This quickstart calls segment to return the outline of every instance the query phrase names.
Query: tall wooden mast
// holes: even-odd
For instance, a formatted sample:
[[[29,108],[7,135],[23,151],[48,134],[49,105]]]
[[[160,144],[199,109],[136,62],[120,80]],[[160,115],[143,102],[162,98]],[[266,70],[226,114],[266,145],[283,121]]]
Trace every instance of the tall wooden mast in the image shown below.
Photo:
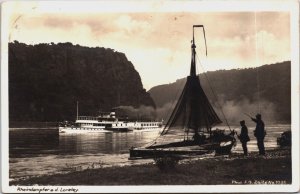
[[[196,62],[195,58],[196,54],[195,48],[196,48],[194,37],[194,25],[193,27],[193,38],[191,48],[192,52],[191,63],[190,76],[196,76]]]

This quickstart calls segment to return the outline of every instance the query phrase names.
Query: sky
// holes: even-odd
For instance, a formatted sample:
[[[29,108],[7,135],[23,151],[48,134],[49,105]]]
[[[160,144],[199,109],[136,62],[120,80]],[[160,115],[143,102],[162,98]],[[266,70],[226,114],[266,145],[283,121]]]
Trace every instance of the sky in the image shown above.
[[[9,19],[8,36],[10,42],[15,40],[28,44],[68,42],[85,46],[111,48],[119,52],[125,53],[129,61],[131,61],[141,77],[143,85],[147,90],[156,85],[171,83],[188,75],[190,66],[191,54],[192,25],[201,24],[205,26],[208,55],[205,55],[205,46],[202,29],[197,28],[195,32],[196,50],[198,57],[198,73],[226,69],[249,68],[284,61],[291,59],[290,38],[290,12],[283,10],[249,10],[245,9],[231,11],[230,6],[224,10],[214,10],[208,4],[197,9],[198,4],[188,3],[177,4],[173,10],[163,1],[150,1],[139,4],[134,1],[127,1],[127,5],[116,1],[104,4],[84,3],[60,3],[38,2],[16,3],[8,5],[7,15]],[[122,7],[124,5],[130,8]],[[204,10],[205,6],[209,8]]]

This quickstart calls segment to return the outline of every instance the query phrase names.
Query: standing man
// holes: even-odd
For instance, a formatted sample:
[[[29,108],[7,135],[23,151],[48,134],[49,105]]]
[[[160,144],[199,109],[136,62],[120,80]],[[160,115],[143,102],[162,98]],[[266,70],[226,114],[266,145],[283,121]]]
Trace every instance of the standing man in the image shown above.
[[[261,114],[257,114],[256,117],[256,119],[252,118],[251,118],[256,124],[256,129],[254,131],[254,136],[255,136],[257,140],[257,144],[259,151],[259,155],[265,155],[264,138],[266,134],[264,127],[264,123],[261,118]]]
[[[242,144],[243,152],[244,150],[244,155],[247,156],[248,154],[247,146],[247,142],[251,140],[250,139],[248,135],[248,130],[244,120],[240,121],[241,128],[241,132],[239,136],[238,137],[240,140]]]

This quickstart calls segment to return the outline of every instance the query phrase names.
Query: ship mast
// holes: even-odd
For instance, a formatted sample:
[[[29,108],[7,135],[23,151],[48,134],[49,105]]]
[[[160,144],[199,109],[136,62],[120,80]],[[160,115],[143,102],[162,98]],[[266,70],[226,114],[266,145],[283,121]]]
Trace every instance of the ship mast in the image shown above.
[[[194,37],[194,27],[196,26],[193,26],[193,38],[191,47],[192,51],[191,63],[190,76],[196,76],[196,62],[195,58],[196,54],[195,48],[196,48]]]
[[[193,88],[191,92],[193,95],[190,96],[190,107],[191,115],[189,119],[193,124],[193,128],[196,134],[197,133],[198,133],[199,128],[201,128],[201,126],[197,120],[199,119],[198,116],[201,115],[201,112],[198,107],[200,103],[195,91],[193,90],[197,90],[200,89],[194,86],[196,85],[192,84],[194,88]],[[201,89],[200,82],[200,81],[196,74],[196,48],[194,35],[195,27],[198,27],[203,29],[204,38],[205,40],[206,54],[207,56],[207,51],[205,34],[204,27],[203,25],[193,25],[193,36],[191,48],[192,50],[191,65],[190,74],[189,78],[194,80],[196,81],[191,81],[194,83],[199,82],[199,85]],[[205,124],[207,128],[208,131],[210,127],[208,124]],[[187,135],[189,132],[189,130],[187,130]]]
[[[78,100],[77,102],[77,109],[76,120],[78,120],[78,110],[79,112],[78,107]]]
[[[205,41],[206,57],[207,55],[207,46],[206,41],[205,30],[203,25],[193,25],[193,34],[192,47],[191,45],[192,51],[192,56],[191,65],[190,76],[196,76],[196,62],[195,58],[196,54],[195,48],[196,48],[194,36],[194,28],[198,27],[203,29],[204,41]]]

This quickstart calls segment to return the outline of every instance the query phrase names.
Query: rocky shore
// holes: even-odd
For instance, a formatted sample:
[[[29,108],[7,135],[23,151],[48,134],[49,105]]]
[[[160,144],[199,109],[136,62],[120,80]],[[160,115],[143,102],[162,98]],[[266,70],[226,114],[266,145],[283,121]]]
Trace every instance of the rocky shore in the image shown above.
[[[9,185],[75,185],[152,185],[214,185],[223,184],[227,185],[236,184],[291,184],[292,179],[291,162],[291,152],[289,148],[281,149],[268,150],[265,156],[259,156],[258,153],[252,153],[248,156],[244,156],[240,154],[233,154],[226,156],[219,156],[203,158],[181,160],[174,169],[161,170],[153,163],[138,165],[119,167],[113,167],[93,169],[92,168],[81,171],[76,171],[65,174],[46,175],[37,177],[33,177],[25,180],[11,181]]]

